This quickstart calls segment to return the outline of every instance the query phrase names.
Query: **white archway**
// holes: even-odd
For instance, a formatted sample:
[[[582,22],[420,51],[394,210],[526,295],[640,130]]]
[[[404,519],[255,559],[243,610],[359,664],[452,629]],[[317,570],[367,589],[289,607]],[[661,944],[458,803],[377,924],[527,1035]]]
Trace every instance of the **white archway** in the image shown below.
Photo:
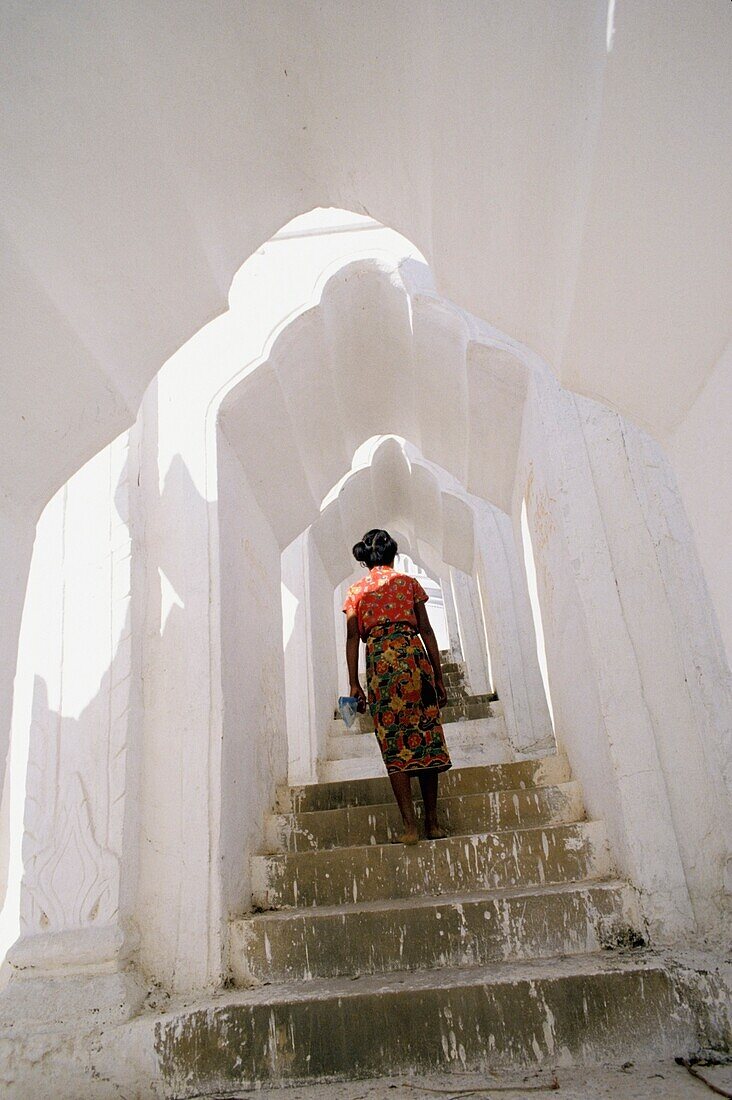
[[[690,605],[703,589],[690,540],[670,547],[683,515],[663,455],[646,437],[592,401],[579,401],[563,391],[537,356],[436,296],[425,267],[381,256],[342,264],[254,362],[243,365],[235,350],[215,343],[222,322],[213,322],[214,351],[205,377],[190,346],[166,366],[146,398],[125,465],[126,530],[138,551],[131,568],[129,691],[142,691],[141,706],[122,721],[129,771],[123,813],[108,838],[120,903],[102,931],[64,902],[59,923],[49,926],[26,904],[26,936],[12,956],[25,994],[52,957],[69,973],[135,958],[143,971],[176,991],[217,986],[225,976],[227,919],[247,901],[249,855],[260,838],[262,818],[286,772],[278,561],[284,546],[320,516],[320,500],[348,469],[352,453],[378,429],[399,427],[423,455],[494,511],[472,513],[488,544],[506,553],[507,531],[495,523],[496,506],[516,525],[524,496],[536,555],[558,741],[567,752],[591,813],[606,819],[617,866],[645,892],[646,911],[657,935],[679,936],[696,927],[716,927],[723,849],[706,847],[704,867],[696,859],[699,838],[726,813],[712,754],[721,751],[719,727],[704,695],[704,682],[722,683],[708,624]],[[441,508],[452,516],[442,527],[442,561],[465,554],[464,503],[454,492],[440,490]],[[393,384],[404,419],[380,425],[373,390],[379,378]],[[627,617],[638,570],[661,599],[640,618]],[[110,819],[107,792],[97,784],[83,797],[93,822]],[[456,394],[440,419],[415,390],[416,379],[434,393]],[[37,818],[42,850],[63,861],[54,847],[58,821]],[[690,786],[707,794],[703,814],[689,812]],[[670,663],[660,669],[651,658],[660,642]],[[364,500],[352,497],[346,508],[354,524]],[[678,671],[694,664],[702,673],[683,683]],[[140,943],[124,933],[129,921],[141,927]],[[634,539],[633,569],[622,554],[628,539]],[[603,462],[613,462],[612,486],[601,477]],[[62,759],[60,782],[71,782],[74,773]],[[243,622],[249,646],[235,645]],[[100,495],[109,507],[109,480]],[[117,978],[109,1002],[121,996]],[[629,535],[624,515],[637,522]]]

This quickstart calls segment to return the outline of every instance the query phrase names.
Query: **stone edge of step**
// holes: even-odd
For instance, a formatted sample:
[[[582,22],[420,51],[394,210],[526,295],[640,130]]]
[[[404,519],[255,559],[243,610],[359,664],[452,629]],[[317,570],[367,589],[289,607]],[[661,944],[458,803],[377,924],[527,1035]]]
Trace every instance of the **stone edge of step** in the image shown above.
[[[538,833],[559,830],[580,829],[588,842],[607,849],[607,836],[604,818],[585,818],[584,820],[552,824],[548,825],[520,826],[477,833],[450,836],[436,840],[421,840],[418,844],[406,847],[396,842],[389,842],[373,845],[360,845],[296,852],[278,852],[252,856],[252,865],[262,866],[268,862],[291,862],[311,859],[315,857],[324,862],[329,858],[337,858],[338,853],[346,853],[351,856],[360,853],[374,854],[382,850],[400,852],[409,858],[413,853],[418,854],[425,844],[433,848],[447,847],[452,843],[463,843],[467,840],[478,843],[497,837],[504,838],[519,833]]]
[[[446,919],[447,939],[440,941],[440,950],[453,957],[451,962],[444,958],[423,958],[418,966],[405,963],[402,956],[391,958],[388,948],[384,954],[386,965],[374,967],[367,946],[365,955],[349,947],[341,966],[330,977],[359,976],[461,967],[479,969],[513,961],[558,958],[601,951],[639,949],[648,945],[637,891],[625,880],[613,878],[541,886],[455,894],[426,899],[403,899],[400,905],[394,900],[247,915],[229,923],[229,966],[237,988],[246,988],[261,981],[284,982],[326,977],[308,955],[308,945],[324,937],[326,945],[336,936],[356,934],[356,944],[367,928],[374,934],[381,921],[394,922],[407,930],[415,914],[417,921]],[[521,950],[513,943],[502,957],[455,959],[453,953],[464,946],[464,920],[472,923],[470,939],[479,952],[484,923],[489,942],[503,927],[505,922],[525,913],[527,905],[537,911],[545,907],[551,897],[556,899],[551,911],[565,916],[548,950]],[[282,937],[295,937],[299,943],[294,956],[282,956]],[[269,967],[275,966],[269,973],[263,972],[263,952]],[[455,913],[459,913],[461,928],[453,927]],[[284,975],[288,966],[294,973]]]
[[[311,979],[306,982],[262,982],[247,988],[225,990],[193,1005],[186,1001],[181,1002],[180,1009],[184,1011],[215,1011],[220,1008],[315,1002],[327,999],[357,998],[374,994],[397,997],[406,993],[439,988],[486,987],[557,980],[576,977],[642,973],[657,971],[669,972],[669,959],[664,952],[652,947],[624,948],[571,955],[558,955],[493,963],[489,966],[472,966],[436,968],[427,970],[397,971],[362,975],[356,980],[351,976]],[[180,1013],[171,1005],[163,1016],[174,1018]]]
[[[399,897],[327,905],[295,907],[284,907],[280,909],[248,913],[231,919],[230,926],[232,930],[237,927],[248,928],[254,925],[268,925],[305,920],[337,918],[345,915],[363,913],[387,913],[461,905],[475,905],[500,901],[519,901],[524,898],[566,894],[581,894],[599,891],[606,893],[620,892],[635,903],[636,893],[632,885],[625,880],[617,877],[576,879],[569,882],[495,888],[477,891],[466,891],[417,897]]]

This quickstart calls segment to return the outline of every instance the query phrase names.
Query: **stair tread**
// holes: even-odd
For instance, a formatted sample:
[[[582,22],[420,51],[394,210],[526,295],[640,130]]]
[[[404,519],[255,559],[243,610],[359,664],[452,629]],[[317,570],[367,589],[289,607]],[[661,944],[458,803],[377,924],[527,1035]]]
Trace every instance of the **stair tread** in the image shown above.
[[[473,891],[463,891],[418,897],[400,897],[357,902],[299,907],[284,907],[280,909],[253,913],[234,918],[232,922],[272,924],[294,920],[341,916],[345,914],[367,912],[371,913],[436,908],[453,905],[469,905],[498,900],[602,890],[608,892],[628,889],[628,884],[624,880],[615,877],[599,879],[579,879],[564,883],[506,887]]]
[[[248,989],[231,990],[197,1001],[193,1006],[188,999],[182,1007],[198,1012],[225,1009],[229,1006],[253,1006],[316,1002],[334,999],[339,1001],[377,994],[387,997],[434,989],[450,989],[558,980],[580,976],[597,977],[667,970],[667,961],[656,949],[634,948],[573,955],[492,963],[488,966],[445,967],[426,970],[408,970],[327,978],[313,978],[306,981],[265,983]],[[174,1007],[163,1015],[177,1015]]]
[[[411,853],[418,852],[423,844],[438,849],[456,841],[463,842],[468,839],[480,842],[496,836],[502,837],[519,833],[535,833],[582,827],[602,826],[602,819],[586,818],[582,820],[543,825],[517,826],[506,829],[498,829],[454,835],[435,840],[421,840],[418,845],[405,846],[393,841],[375,845],[361,844],[334,848],[288,852],[262,853],[252,858],[260,860],[295,860],[311,858],[334,858],[339,852],[353,856],[362,851],[369,853],[373,856],[382,850],[401,849],[401,854],[408,858]]]

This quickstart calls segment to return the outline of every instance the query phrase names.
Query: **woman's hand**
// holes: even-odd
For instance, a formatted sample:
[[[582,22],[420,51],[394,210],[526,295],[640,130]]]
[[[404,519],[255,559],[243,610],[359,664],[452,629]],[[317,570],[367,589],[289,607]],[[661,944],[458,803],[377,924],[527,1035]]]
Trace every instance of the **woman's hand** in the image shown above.
[[[442,675],[436,678],[435,683],[438,705],[441,709],[446,705],[447,699],[447,694]]]
[[[357,709],[359,713],[364,713],[366,710],[366,696],[359,682],[355,682],[350,685],[350,695],[357,699]]]

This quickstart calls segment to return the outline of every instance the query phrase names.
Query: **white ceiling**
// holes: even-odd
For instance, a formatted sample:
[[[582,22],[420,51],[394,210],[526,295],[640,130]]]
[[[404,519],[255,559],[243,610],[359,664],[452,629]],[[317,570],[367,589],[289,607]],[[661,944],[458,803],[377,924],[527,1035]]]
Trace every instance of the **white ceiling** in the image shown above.
[[[146,4],[4,0],[0,36],[3,72],[0,297],[2,313],[3,400],[0,406],[0,487],[18,500],[43,501],[82,462],[130,422],[146,386],[167,357],[225,305],[231,279],[246,257],[294,216],[315,206],[335,206],[370,215],[413,240],[431,265],[439,292],[543,355],[566,386],[608,402],[663,439],[680,423],[723,350],[727,337],[730,222],[727,161],[732,107],[729,58],[730,12],[727,0],[619,0],[612,49],[607,51],[607,0],[501,0],[500,4],[423,0],[419,5],[341,0],[218,0],[146,0]]]

